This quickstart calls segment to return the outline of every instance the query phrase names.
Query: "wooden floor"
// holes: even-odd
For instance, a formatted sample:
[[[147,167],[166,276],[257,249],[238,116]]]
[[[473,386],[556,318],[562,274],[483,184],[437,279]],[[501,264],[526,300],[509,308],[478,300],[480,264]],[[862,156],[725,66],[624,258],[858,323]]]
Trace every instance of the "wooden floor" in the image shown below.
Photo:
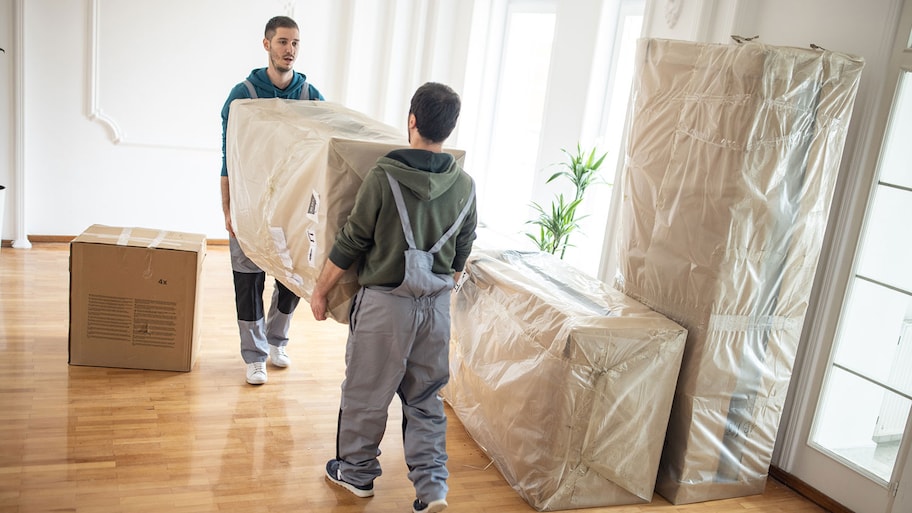
[[[183,373],[69,366],[67,362],[68,312],[68,244],[41,243],[28,250],[0,250],[0,513],[52,511],[100,512],[305,512],[372,513],[409,511],[415,494],[406,476],[398,427],[401,417],[396,399],[391,407],[388,435],[381,446],[384,475],[376,481],[374,498],[361,500],[324,481],[323,466],[333,454],[345,340],[345,327],[330,321],[316,323],[304,302],[294,321],[289,349],[294,365],[283,371],[270,366],[268,384],[257,387],[246,385],[239,352],[227,247],[209,246],[203,277],[201,348],[194,370]],[[449,409],[450,496],[448,512],[507,513],[534,511],[511,489]],[[648,504],[579,510],[593,513],[672,512],[817,512],[824,511],[771,478],[763,495],[674,507],[658,495]]]

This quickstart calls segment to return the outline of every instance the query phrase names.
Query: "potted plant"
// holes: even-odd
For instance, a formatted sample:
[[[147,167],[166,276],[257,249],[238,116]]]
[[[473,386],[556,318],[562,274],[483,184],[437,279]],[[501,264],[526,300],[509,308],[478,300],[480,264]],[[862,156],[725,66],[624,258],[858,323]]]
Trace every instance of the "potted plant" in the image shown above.
[[[581,203],[588,187],[601,181],[598,171],[608,153],[596,157],[596,147],[585,153],[578,142],[576,153],[572,153],[565,149],[560,150],[567,155],[568,160],[559,164],[563,169],[550,176],[545,183],[550,183],[559,178],[564,178],[570,181],[575,190],[573,199],[569,200],[561,193],[552,202],[549,210],[534,202],[530,205],[537,212],[537,217],[526,223],[538,226],[538,231],[526,234],[540,250],[553,254],[559,254],[560,259],[564,257],[570,235],[579,228],[578,221],[584,217],[577,217],[577,209]]]

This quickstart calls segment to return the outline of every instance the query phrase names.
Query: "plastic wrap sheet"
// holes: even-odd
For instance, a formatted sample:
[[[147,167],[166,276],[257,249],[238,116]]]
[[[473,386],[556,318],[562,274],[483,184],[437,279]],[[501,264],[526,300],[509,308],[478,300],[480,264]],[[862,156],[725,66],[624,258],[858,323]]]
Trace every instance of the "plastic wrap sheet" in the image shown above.
[[[394,149],[409,146],[404,133],[358,112],[332,102],[302,101],[275,99],[235,100],[231,106],[226,141],[226,155],[229,173],[232,224],[239,244],[249,258],[266,272],[274,276],[299,296],[309,301],[316,280],[340,228],[346,221],[363,178],[379,158]],[[343,276],[328,296],[328,315],[339,322],[347,322],[351,299],[358,289],[355,263]],[[461,162],[464,158],[464,151],[447,149]]]
[[[455,294],[452,302],[451,379],[443,393],[470,434],[493,461],[510,485],[535,509],[550,510],[651,502],[655,478],[686,336],[686,329],[592,278],[584,275],[549,254],[475,249],[467,262],[468,279]]]
[[[620,221],[617,288],[686,327],[689,333],[657,482],[657,491],[675,504],[747,495],[763,491],[824,234],[830,202],[863,63],[862,59],[826,51],[776,47],[753,43],[736,46],[650,39],[639,41],[632,124],[628,144]]]

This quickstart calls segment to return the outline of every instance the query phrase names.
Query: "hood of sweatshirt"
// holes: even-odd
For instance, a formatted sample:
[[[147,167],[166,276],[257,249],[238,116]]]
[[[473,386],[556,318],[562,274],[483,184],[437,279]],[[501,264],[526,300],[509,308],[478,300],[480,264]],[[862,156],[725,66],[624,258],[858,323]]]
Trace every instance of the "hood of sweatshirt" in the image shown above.
[[[426,150],[404,149],[394,151],[378,160],[377,166],[397,180],[401,186],[409,189],[420,199],[424,201],[435,199],[448,190],[455,182],[459,176],[459,168],[453,156],[447,153],[436,153]]]
[[[247,79],[253,84],[261,98],[298,98],[301,89],[306,79],[304,75],[298,72],[294,72],[292,80],[288,86],[283,90],[276,87],[271,81],[268,76],[265,68],[259,68],[251,71]]]

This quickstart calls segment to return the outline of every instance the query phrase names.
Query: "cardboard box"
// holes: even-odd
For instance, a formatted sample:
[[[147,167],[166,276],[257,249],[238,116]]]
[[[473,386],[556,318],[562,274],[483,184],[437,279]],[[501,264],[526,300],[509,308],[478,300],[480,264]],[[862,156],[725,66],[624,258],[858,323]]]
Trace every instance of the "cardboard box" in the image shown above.
[[[333,102],[272,99],[245,99],[232,102],[226,138],[226,156],[229,176],[232,225],[239,244],[248,258],[299,296],[309,301],[315,284],[339,230],[346,222],[363,179],[374,166],[377,159],[393,150],[408,147],[407,132],[386,125],[364,114]],[[340,279],[328,295],[328,316],[339,322],[348,323],[351,299],[359,289],[355,263]],[[465,156],[465,151],[445,148],[461,166]]]
[[[465,265],[468,278],[453,295],[451,309],[450,380],[442,393],[471,436],[488,455],[509,484],[536,510],[547,511],[651,502],[659,461],[687,332],[681,326],[593,278],[584,275],[550,254],[475,249]]]
[[[178,371],[190,371],[194,365],[199,345],[200,276],[206,251],[205,235],[141,228],[127,228],[93,225],[70,243],[70,303],[69,364],[76,365]]]

